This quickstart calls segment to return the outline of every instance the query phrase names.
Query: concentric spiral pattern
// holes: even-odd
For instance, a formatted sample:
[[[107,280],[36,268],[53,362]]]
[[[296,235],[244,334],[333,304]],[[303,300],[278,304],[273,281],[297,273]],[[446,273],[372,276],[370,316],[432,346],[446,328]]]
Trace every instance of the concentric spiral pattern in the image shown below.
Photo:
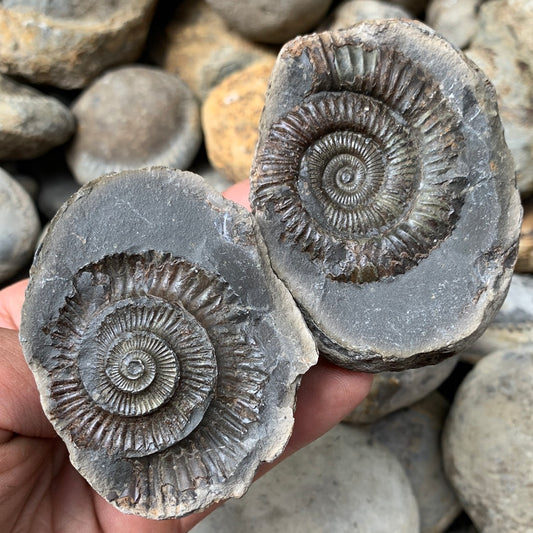
[[[253,203],[280,221],[283,233],[278,236],[281,241],[293,242],[324,270],[328,277],[341,282],[365,283],[405,272],[417,264],[452,233],[463,202],[465,176],[456,172],[456,161],[463,145],[458,119],[438,87],[420,67],[395,50],[372,48],[365,44],[337,42],[332,34],[319,34],[323,46],[310,49],[309,54],[314,70],[313,92],[271,127],[256,156]]]
[[[247,317],[236,296],[221,278],[185,260],[155,252],[140,254],[120,254],[108,256],[81,269],[74,277],[72,295],[67,298],[58,320],[47,326],[58,354],[52,373],[51,415],[64,424],[74,443],[81,448],[106,449],[108,453],[137,457],[163,450],[182,440],[200,424],[216,395],[219,367],[217,350],[226,355],[221,346],[230,340],[238,353],[252,354],[254,347],[239,336],[241,326]],[[249,395],[244,385],[239,394]],[[241,370],[238,365],[234,365],[235,373]],[[224,334],[228,340],[219,340]]]

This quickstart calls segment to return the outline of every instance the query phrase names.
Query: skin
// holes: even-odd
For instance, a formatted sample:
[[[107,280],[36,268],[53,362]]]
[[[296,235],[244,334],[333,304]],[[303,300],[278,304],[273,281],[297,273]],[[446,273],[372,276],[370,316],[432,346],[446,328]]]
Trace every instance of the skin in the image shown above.
[[[18,338],[21,311],[27,280],[23,280],[0,291],[0,522],[3,532],[85,532],[182,533],[188,531],[214,508],[179,519],[162,521],[154,521],[122,513],[96,494],[70,463],[66,449],[42,411],[34,378],[25,362]],[[320,362],[305,374],[298,392],[293,434],[283,454],[274,463],[263,465],[258,472],[258,477],[288,456],[328,431],[361,402],[369,391],[372,379],[370,375],[341,369],[320,358]],[[229,188],[225,196],[248,207],[248,182]]]

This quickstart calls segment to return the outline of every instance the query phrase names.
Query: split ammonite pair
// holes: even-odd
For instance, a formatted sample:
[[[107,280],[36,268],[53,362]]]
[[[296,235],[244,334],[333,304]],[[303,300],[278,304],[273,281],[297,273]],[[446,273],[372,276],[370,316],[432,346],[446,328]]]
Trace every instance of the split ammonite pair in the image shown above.
[[[516,254],[521,210],[514,180],[513,162],[504,141],[493,89],[481,72],[458,51],[424,25],[404,20],[358,24],[350,30],[299,37],[284,46],[274,68],[261,122],[259,142],[251,174],[253,215],[223,198],[190,173],[160,168],[112,174],[82,187],[58,212],[35,258],[24,309],[20,336],[26,358],[36,377],[44,409],[67,446],[74,465],[103,497],[125,512],[156,518],[181,516],[246,491],[260,462],[273,460],[283,449],[292,429],[295,391],[301,375],[317,360],[315,342],[328,358],[347,368],[370,371],[395,370],[436,363],[480,335],[505,297]]]

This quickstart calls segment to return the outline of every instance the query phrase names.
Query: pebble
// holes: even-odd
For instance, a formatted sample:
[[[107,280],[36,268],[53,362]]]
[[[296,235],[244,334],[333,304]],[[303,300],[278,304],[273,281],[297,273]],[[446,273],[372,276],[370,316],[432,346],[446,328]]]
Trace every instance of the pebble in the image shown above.
[[[347,28],[361,21],[365,20],[397,18],[411,18],[411,14],[405,9],[400,6],[394,5],[388,2],[384,2],[376,0],[348,0],[339,4],[323,22],[319,28],[320,31],[329,30],[338,30]]]
[[[533,3],[529,0],[503,0],[496,2],[487,2],[481,5],[479,16],[479,29],[466,53],[485,73],[494,85],[498,95],[498,103],[501,119],[504,126],[506,141],[512,152],[516,167],[518,187],[523,197],[533,192],[533,62],[533,35],[531,31],[533,24]]]
[[[4,75],[0,75],[0,160],[15,160],[35,158],[57,145],[65,143],[73,133],[75,128],[75,120],[69,109],[54,98],[47,96],[33,88],[16,82]]]
[[[36,208],[29,194],[4,170],[0,169],[0,282],[6,281],[17,273],[20,269],[26,265],[34,251],[34,247],[40,231],[40,223]]]
[[[219,84],[224,78],[258,60],[276,56],[276,52],[264,46],[253,43],[245,39],[236,32],[229,29],[222,18],[203,0],[184,0],[180,4],[170,21],[162,32],[158,42],[152,46],[151,54],[156,62],[169,72],[176,73],[184,80],[199,100],[204,100],[212,88]]]
[[[248,178],[258,136],[259,121],[264,104],[266,90],[271,71],[275,62],[274,58],[268,58],[262,61],[256,62],[229,76],[210,92],[202,107],[202,123],[207,153],[211,164],[232,182],[237,182]]]
[[[432,0],[428,7],[426,15],[426,23],[436,30],[459,48],[465,48],[469,43],[476,32],[478,27],[477,14],[483,0]]]
[[[114,2],[99,0],[88,2],[58,2],[35,0],[4,0],[0,7],[0,72],[24,77],[33,83],[48,84],[68,89],[84,87],[102,71],[116,64],[134,61],[141,52],[149,27],[156,0],[137,0]]]
[[[409,407],[391,414],[370,426],[370,434],[384,445],[399,459],[409,478],[419,505],[420,519],[420,533],[443,533],[460,513],[462,509],[444,473],[441,451],[441,432],[449,407],[448,403],[439,393],[435,392]]]
[[[445,426],[443,441],[444,462],[447,474],[466,510],[478,529],[484,533],[532,533],[533,526],[533,423],[533,346],[529,345],[518,349],[495,352],[482,359],[467,376],[459,388]]]
[[[460,358],[468,363],[475,364],[484,356],[498,350],[517,348],[521,345],[533,343],[533,277],[514,273],[512,278],[509,291],[503,304],[494,319],[481,337],[469,348],[460,354]]]
[[[408,479],[397,458],[382,445],[375,441],[366,430],[340,424],[323,436],[281,463],[253,484],[247,494],[240,500],[228,501],[193,528],[193,533],[321,533],[411,533],[419,531],[418,506]]]
[[[299,34],[308,33],[320,22],[330,7],[332,0],[249,0],[238,2],[231,0],[206,0],[224,19],[228,25],[250,40],[267,43],[282,44]]]
[[[108,172],[154,166],[167,166],[185,170],[192,162],[200,146],[202,137],[199,106],[191,91],[179,77],[157,68],[136,65],[123,67],[109,71],[85,90],[75,102],[72,108],[78,122],[78,129],[67,152],[67,161],[78,182],[83,184]]]
[[[370,392],[364,400],[345,418],[346,422],[357,424],[374,422],[387,415],[402,408],[409,406],[420,400],[438,388],[450,376],[458,361],[458,356],[453,356],[437,364],[396,372],[383,372],[375,375],[372,384]]]

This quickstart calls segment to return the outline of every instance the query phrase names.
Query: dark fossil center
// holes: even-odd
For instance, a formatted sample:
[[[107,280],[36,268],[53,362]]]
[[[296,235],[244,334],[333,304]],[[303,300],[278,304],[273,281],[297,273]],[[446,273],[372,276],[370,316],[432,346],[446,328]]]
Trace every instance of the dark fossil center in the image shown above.
[[[334,234],[344,238],[365,238],[384,231],[398,220],[410,206],[410,197],[416,184],[417,168],[417,159],[413,158],[404,161],[404,175],[414,176],[411,181],[392,180],[391,172],[398,170],[389,162],[393,156],[389,147],[375,140],[372,133],[345,130],[329,133],[319,138],[309,146],[302,156],[298,184],[299,193],[305,208],[324,227]],[[403,130],[397,129],[397,143],[407,144],[408,140]]]

